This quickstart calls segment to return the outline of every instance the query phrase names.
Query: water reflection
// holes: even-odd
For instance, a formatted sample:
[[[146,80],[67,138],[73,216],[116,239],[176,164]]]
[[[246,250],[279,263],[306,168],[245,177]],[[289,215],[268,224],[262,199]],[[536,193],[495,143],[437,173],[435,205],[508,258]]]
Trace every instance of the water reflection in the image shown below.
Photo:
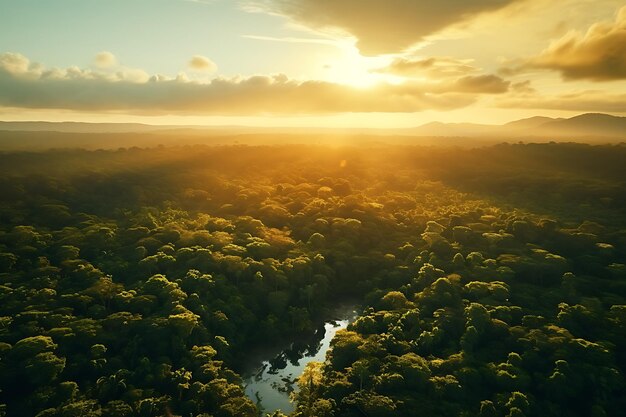
[[[264,412],[271,412],[278,410],[288,413],[294,410],[294,406],[290,401],[290,394],[296,388],[295,382],[302,373],[307,364],[312,361],[324,361],[326,353],[330,346],[330,342],[338,330],[346,328],[350,319],[328,322],[321,328],[309,340],[294,342],[290,347],[271,359],[263,361],[260,367],[255,370],[252,375],[245,379],[245,391],[248,396],[253,399]]]

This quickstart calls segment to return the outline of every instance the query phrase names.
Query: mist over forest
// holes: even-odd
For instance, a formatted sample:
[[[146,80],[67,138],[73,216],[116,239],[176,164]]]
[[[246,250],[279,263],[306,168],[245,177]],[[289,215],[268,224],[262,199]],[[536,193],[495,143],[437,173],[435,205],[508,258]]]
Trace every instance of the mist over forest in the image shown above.
[[[226,417],[288,414],[263,406],[262,398],[246,396],[243,375],[258,350],[318,338],[337,307],[350,302],[358,316],[332,339],[324,361],[310,362],[290,387],[294,417],[419,416],[620,416],[626,406],[625,388],[626,352],[626,146],[572,143],[504,144],[469,148],[379,144],[333,146],[314,144],[123,147],[105,150],[66,149],[1,152],[0,164],[0,416],[207,416]]]
[[[137,123],[22,122],[0,122],[0,150],[11,151],[32,151],[65,148],[94,149],[111,149],[134,147],[173,146],[202,144],[209,145],[288,145],[297,144],[341,146],[351,145],[356,146],[389,144],[393,145],[450,146],[469,148],[507,143],[518,143],[579,142],[597,144],[618,144],[626,141],[626,118],[602,113],[587,113],[568,118],[553,118],[538,116],[517,120],[504,124],[448,123],[433,122],[410,128],[336,128],[320,126],[297,127],[222,126],[182,125],[153,125]]]

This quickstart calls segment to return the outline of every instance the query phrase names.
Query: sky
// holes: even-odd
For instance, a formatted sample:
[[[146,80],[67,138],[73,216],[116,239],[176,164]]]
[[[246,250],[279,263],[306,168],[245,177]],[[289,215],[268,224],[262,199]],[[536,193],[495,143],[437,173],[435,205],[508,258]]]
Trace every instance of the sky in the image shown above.
[[[591,111],[626,116],[626,3],[612,0],[119,0],[0,0],[0,120],[27,120],[212,125],[362,127],[386,128],[415,126],[432,121],[498,124],[531,116],[570,117]]]

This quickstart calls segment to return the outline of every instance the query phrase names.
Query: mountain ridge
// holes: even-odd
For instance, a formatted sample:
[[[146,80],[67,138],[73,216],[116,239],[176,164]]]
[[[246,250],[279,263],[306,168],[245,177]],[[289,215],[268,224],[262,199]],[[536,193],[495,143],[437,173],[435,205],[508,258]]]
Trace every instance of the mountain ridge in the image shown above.
[[[467,125],[463,135],[467,137],[481,136],[507,138],[548,138],[563,139],[568,137],[575,138],[620,139],[626,139],[626,118],[602,113],[585,113],[569,118],[553,118],[538,116],[513,121],[500,125]],[[458,136],[458,124],[440,124],[436,125],[426,124],[413,129],[412,132],[419,135],[452,136]]]
[[[499,125],[468,123],[446,123],[435,121],[414,127],[385,129],[375,128],[335,128],[313,127],[262,127],[240,126],[164,125],[153,125],[141,123],[107,123],[23,121],[0,121],[0,131],[79,133],[141,133],[174,134],[182,132],[208,134],[222,134],[279,133],[296,134],[303,133],[324,134],[331,133],[420,136],[437,137],[466,137],[470,138],[483,137],[493,139],[523,139],[540,138],[545,139],[586,138],[626,140],[626,117],[617,116],[603,113],[584,113],[570,118],[553,118],[542,116],[536,116],[512,121]]]

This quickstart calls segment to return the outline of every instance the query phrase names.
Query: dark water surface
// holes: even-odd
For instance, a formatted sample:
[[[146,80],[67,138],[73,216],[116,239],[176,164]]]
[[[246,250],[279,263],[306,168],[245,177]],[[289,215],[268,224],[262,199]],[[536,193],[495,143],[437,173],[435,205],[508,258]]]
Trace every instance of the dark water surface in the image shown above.
[[[295,381],[302,373],[307,364],[312,361],[324,361],[332,339],[338,330],[346,328],[356,315],[354,308],[344,308],[339,316],[342,319],[325,322],[323,330],[321,328],[309,343],[296,342],[278,354],[269,354],[269,359],[262,360],[244,376],[245,393],[266,413],[271,413],[278,410],[288,413],[294,410],[294,405],[290,401],[290,393],[296,388]]]

